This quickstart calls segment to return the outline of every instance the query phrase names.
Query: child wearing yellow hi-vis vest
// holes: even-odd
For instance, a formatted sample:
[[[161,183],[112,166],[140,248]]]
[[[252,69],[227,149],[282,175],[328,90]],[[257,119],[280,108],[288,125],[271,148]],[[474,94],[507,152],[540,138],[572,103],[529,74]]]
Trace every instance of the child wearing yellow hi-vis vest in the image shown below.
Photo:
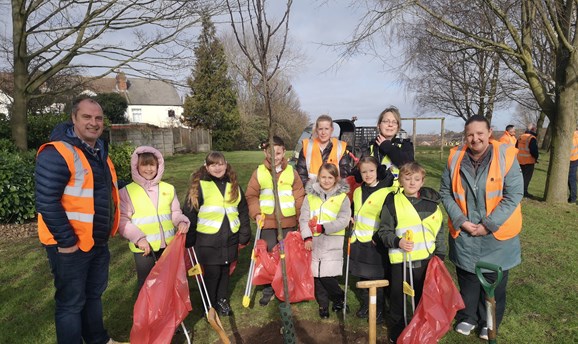
[[[342,275],[343,269],[343,247],[346,228],[350,220],[351,212],[350,202],[347,196],[349,185],[339,179],[339,173],[337,167],[330,163],[325,163],[320,167],[316,179],[311,180],[306,187],[307,195],[303,203],[299,220],[301,235],[305,242],[305,249],[312,252],[311,268],[313,273],[315,286],[315,297],[319,305],[319,315],[322,319],[329,317],[329,300],[333,302],[332,310],[336,312],[343,310],[344,304],[344,292],[339,285],[337,277]]]
[[[164,160],[162,154],[157,149],[147,146],[141,146],[136,148],[131,157],[131,171],[133,182],[119,190],[121,215],[119,233],[130,241],[129,246],[134,255],[139,291],[155,263],[155,259],[151,253],[151,246],[157,258],[161,255],[165,248],[173,239],[177,232],[184,234],[188,231],[190,222],[188,218],[183,215],[174,187],[170,184],[161,181],[164,171]]]
[[[405,300],[403,287],[405,275],[412,274],[413,290],[416,308],[421,297],[428,264],[431,257],[435,254],[443,260],[446,252],[445,232],[442,228],[442,214],[439,204],[441,200],[439,193],[431,188],[423,187],[426,173],[424,168],[416,162],[412,162],[402,165],[399,174],[399,181],[403,191],[389,194],[386,198],[381,217],[381,223],[377,235],[388,250],[391,267],[390,294],[390,318],[392,323],[388,325],[390,342],[395,343],[405,326],[403,309]],[[410,241],[407,234],[411,231],[413,239]],[[404,266],[406,270],[404,275]]]
[[[203,272],[208,295],[211,303],[221,316],[228,316],[232,314],[229,298],[230,265],[238,259],[238,248],[249,243],[251,232],[247,203],[242,190],[238,183],[237,174],[221,152],[211,152],[206,156],[204,165],[199,168],[191,177],[191,183],[184,203],[183,212],[191,220],[191,229],[187,235],[186,247],[194,246],[198,260]]]

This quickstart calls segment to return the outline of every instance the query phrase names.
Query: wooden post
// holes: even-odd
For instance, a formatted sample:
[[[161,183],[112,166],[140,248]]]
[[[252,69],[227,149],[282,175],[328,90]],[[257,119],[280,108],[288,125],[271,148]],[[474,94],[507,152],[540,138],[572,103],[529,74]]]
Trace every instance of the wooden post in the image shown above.
[[[441,135],[440,160],[444,161],[443,160],[443,153],[445,141],[445,118],[441,118]]]
[[[413,122],[413,129],[412,138],[414,150],[414,157],[415,155],[417,144],[417,132],[416,125],[417,121],[414,117]]]
[[[367,281],[360,281],[356,283],[357,288],[364,289],[369,289],[369,344],[376,344],[376,318],[377,288],[384,287],[389,285],[389,280],[369,280]]]

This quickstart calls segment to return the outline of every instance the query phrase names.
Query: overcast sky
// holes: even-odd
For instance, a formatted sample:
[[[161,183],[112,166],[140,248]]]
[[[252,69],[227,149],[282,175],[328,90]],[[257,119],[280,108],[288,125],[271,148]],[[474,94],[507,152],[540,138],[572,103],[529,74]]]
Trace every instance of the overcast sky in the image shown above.
[[[294,0],[290,20],[290,34],[295,44],[301,46],[306,56],[306,63],[292,80],[293,87],[299,97],[302,108],[314,120],[318,115],[326,113],[335,118],[351,118],[354,114],[359,117],[358,125],[375,125],[379,114],[383,109],[391,105],[398,106],[403,117],[415,117],[417,112],[412,97],[407,95],[403,87],[391,71],[395,67],[395,58],[388,61],[389,66],[385,66],[383,61],[369,55],[350,58],[337,68],[331,68],[338,59],[338,51],[332,48],[323,46],[318,43],[333,43],[345,41],[350,37],[361,14],[361,10],[347,5],[348,1],[326,1]],[[440,121],[418,121],[418,132],[440,132]],[[463,131],[463,120],[451,116],[446,121],[446,130]],[[502,130],[510,119],[509,116],[500,116],[492,122],[497,130]],[[412,122],[403,122],[406,131],[411,132]],[[425,114],[429,117],[440,117],[441,114]],[[400,52],[392,51],[390,54],[399,56]]]

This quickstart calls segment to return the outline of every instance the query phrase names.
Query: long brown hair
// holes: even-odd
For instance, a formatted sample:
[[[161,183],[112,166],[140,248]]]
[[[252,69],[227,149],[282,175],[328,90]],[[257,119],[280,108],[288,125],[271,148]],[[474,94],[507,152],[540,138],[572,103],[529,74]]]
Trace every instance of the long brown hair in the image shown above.
[[[210,153],[206,156],[204,165],[200,167],[197,171],[192,174],[188,197],[190,205],[193,209],[199,210],[199,199],[200,181],[203,180],[210,179],[211,176],[206,167],[218,163],[223,163],[227,165],[225,176],[227,176],[231,185],[231,189],[229,195],[229,201],[236,200],[239,196],[239,187],[237,175],[230,164],[226,160],[223,153],[214,151]]]

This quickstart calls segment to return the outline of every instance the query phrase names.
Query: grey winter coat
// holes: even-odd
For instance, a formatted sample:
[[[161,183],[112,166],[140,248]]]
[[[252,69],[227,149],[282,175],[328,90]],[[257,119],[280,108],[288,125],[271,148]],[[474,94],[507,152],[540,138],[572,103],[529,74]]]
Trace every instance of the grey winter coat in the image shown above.
[[[349,199],[346,196],[335,221],[323,223],[324,233],[314,238],[308,224],[310,217],[310,207],[308,197],[306,196],[303,203],[299,220],[302,239],[313,238],[312,260],[311,267],[314,277],[330,277],[342,275],[343,269],[343,253],[344,236],[327,235],[345,229],[350,221],[351,213],[351,208]],[[348,192],[349,188],[348,184],[341,180],[333,189],[328,192],[324,191],[316,180],[313,180],[306,185],[306,191],[308,195],[315,195],[325,200],[332,196]]]
[[[506,240],[497,240],[492,233],[496,231],[509,217],[523,198],[523,179],[520,167],[516,159],[504,179],[503,198],[491,214],[486,216],[485,197],[487,176],[493,152],[490,145],[488,154],[484,159],[476,174],[472,163],[467,153],[463,158],[460,168],[460,175],[466,195],[467,208],[467,215],[463,213],[454,199],[452,191],[452,182],[450,172],[447,165],[442,175],[440,190],[442,202],[455,228],[459,228],[466,220],[476,224],[482,223],[491,232],[487,235],[474,237],[462,230],[456,240],[449,236],[449,258],[458,267],[471,273],[475,273],[475,264],[479,261],[483,261],[501,266],[503,270],[509,270],[521,263],[521,250],[519,236]]]

